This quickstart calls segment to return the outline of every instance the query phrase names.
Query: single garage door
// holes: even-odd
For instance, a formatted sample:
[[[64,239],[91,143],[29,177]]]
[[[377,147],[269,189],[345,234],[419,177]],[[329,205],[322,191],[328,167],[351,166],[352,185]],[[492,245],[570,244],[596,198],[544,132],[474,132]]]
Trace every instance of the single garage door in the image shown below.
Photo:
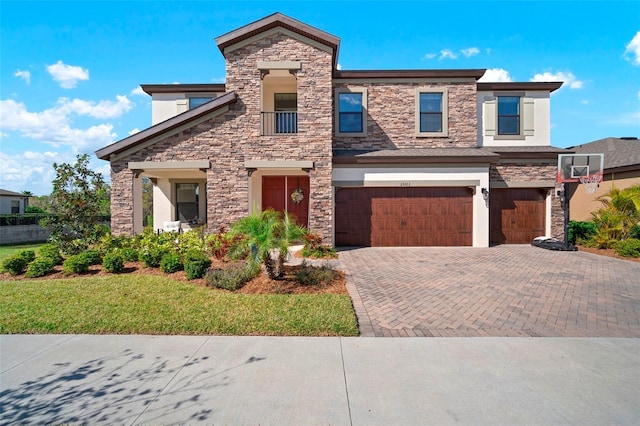
[[[336,191],[336,245],[342,246],[472,246],[473,203],[472,191],[468,188],[341,188]]]
[[[490,194],[490,243],[495,244],[529,244],[536,237],[545,235],[546,197],[546,190],[542,189],[518,188],[516,189],[491,189]]]

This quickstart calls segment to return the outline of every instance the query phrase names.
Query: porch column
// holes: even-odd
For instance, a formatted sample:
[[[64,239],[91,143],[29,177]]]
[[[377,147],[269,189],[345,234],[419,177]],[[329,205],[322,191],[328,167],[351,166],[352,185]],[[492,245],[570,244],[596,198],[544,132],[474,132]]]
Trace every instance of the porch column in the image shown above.
[[[142,184],[142,178],[141,174],[136,177],[134,173],[132,185],[133,214],[133,228],[134,234],[139,234],[143,232],[143,215]]]

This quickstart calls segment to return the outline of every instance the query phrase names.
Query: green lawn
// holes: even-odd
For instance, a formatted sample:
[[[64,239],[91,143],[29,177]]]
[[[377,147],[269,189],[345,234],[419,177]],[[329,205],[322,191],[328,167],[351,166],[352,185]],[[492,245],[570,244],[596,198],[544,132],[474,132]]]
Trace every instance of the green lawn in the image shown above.
[[[0,281],[0,334],[60,333],[105,334],[169,334],[258,335],[351,336],[358,334],[357,323],[349,295],[252,295],[234,294],[160,276],[130,275],[116,275],[45,280]]]
[[[4,246],[0,246],[0,263],[6,258],[22,250],[33,250],[37,252],[37,249],[45,243],[36,243],[34,244],[10,245]]]

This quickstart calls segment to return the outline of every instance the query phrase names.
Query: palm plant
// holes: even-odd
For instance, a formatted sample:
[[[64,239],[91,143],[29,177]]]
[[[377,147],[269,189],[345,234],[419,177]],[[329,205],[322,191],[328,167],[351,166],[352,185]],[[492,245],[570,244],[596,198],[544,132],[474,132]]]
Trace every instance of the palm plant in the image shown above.
[[[596,233],[593,238],[599,247],[604,248],[611,248],[615,242],[627,239],[631,236],[634,228],[640,221],[640,210],[637,205],[640,204],[640,184],[621,190],[614,187],[606,194],[597,199],[603,204],[601,208],[592,213],[593,221],[597,228]]]
[[[288,253],[288,248],[291,243],[304,235],[305,229],[298,226],[288,213],[281,213],[270,209],[259,212],[255,212],[246,217],[239,220],[231,227],[230,235],[235,241],[230,248],[229,253],[230,257],[235,258],[247,256],[250,262],[264,265],[265,270],[270,279],[274,279],[282,275],[282,267]]]

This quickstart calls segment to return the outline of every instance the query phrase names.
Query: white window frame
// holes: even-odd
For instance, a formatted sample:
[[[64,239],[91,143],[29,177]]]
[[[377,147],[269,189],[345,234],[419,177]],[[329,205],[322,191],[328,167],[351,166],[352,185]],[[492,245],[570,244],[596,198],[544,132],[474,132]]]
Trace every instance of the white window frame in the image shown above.
[[[344,87],[344,88],[335,88],[334,100],[335,110],[334,118],[335,130],[335,136],[346,137],[367,137],[367,117],[368,113],[367,102],[367,88],[363,87]],[[340,132],[340,120],[339,95],[343,93],[358,93],[362,94],[362,132],[346,132],[344,133]]]
[[[420,87],[415,89],[415,135],[418,137],[448,137],[448,88]],[[438,93],[442,94],[442,132],[422,132],[420,129],[420,93]]]

